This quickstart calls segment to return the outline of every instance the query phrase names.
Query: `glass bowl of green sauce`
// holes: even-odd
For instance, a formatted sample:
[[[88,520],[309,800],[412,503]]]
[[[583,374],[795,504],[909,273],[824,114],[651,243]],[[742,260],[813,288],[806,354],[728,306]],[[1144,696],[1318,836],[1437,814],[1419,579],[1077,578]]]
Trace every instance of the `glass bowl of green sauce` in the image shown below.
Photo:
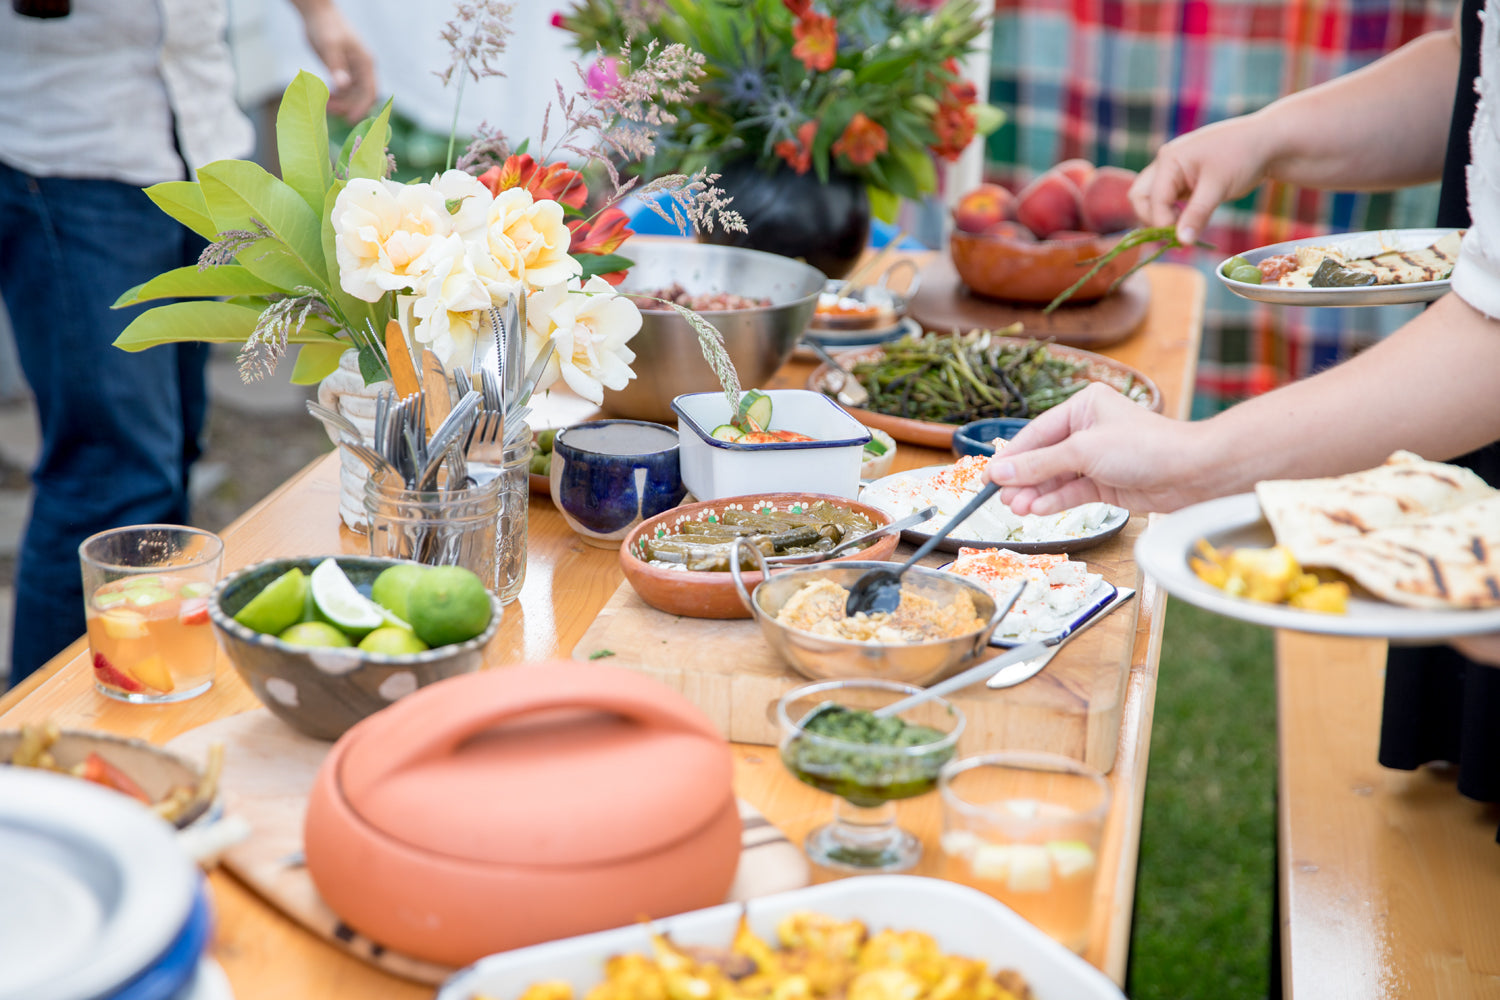
[[[904,870],[913,867],[921,856],[921,841],[897,825],[894,801],[933,791],[942,766],[953,757],[966,720],[959,709],[943,698],[933,698],[898,716],[878,717],[874,712],[922,690],[914,685],[876,679],[846,679],[807,683],[786,693],[777,704],[781,760],[797,779],[836,796],[833,821],[810,832],[803,847],[813,862],[837,870],[863,872]]]

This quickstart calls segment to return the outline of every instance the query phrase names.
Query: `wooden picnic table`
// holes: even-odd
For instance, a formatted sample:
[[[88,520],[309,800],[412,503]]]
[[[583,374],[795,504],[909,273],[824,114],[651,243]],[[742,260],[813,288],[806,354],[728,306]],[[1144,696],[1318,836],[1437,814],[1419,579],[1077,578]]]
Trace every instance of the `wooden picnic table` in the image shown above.
[[[430,998],[433,989],[395,977],[340,951],[305,931],[223,869],[209,876],[218,922],[212,953],[227,973],[238,1000],[294,1000],[344,996]],[[1085,958],[1121,984],[1125,974],[1165,598],[1165,594],[1144,580],[1115,764],[1110,776],[1114,795],[1104,834],[1091,938]],[[509,607],[487,654],[488,666],[566,657],[623,580],[615,553],[587,546],[570,531],[549,500],[533,496],[530,509],[528,577],[519,599]],[[208,693],[178,704],[146,707],[112,701],[95,691],[85,638],[81,638],[0,700],[0,729],[49,718],[65,726],[99,729],[162,743],[203,724],[258,707],[258,701],[220,653],[215,683]],[[224,573],[272,557],[366,553],[366,538],[344,529],[337,514],[337,456],[331,454],[311,463],[225,529]],[[1202,320],[1205,280],[1185,265],[1156,264],[1147,269],[1152,302],[1141,331],[1103,353],[1142,370],[1162,387],[1167,414],[1185,418],[1189,412]],[[829,797],[793,779],[766,746],[734,745],[735,789],[795,842],[829,815]],[[927,851],[917,874],[937,874],[941,816],[935,794],[901,803],[901,823],[922,838]],[[898,470],[952,461],[951,454],[904,444],[898,449]],[[812,366],[795,360],[777,374],[773,387],[802,387]]]

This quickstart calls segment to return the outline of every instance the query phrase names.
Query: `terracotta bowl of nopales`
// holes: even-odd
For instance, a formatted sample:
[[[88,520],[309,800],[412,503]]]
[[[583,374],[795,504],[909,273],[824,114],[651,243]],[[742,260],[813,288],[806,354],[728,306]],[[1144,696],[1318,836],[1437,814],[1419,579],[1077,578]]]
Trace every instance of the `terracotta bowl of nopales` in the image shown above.
[[[491,594],[491,619],[484,631],[472,639],[410,654],[385,654],[362,651],[355,647],[317,648],[293,645],[272,635],[257,632],[235,621],[233,617],[265,586],[295,566],[309,574],[326,556],[271,560],[249,566],[221,579],[210,596],[209,614],[222,650],[254,694],[276,717],[304,734],[323,740],[335,740],[358,721],[424,686],[449,677],[481,669],[484,649],[498,629],[503,612],[499,600]],[[355,586],[368,596],[373,581],[383,570],[404,560],[364,556],[339,555],[336,562]]]
[[[358,724],[336,743],[320,769],[310,796],[304,831],[307,868],[322,899],[351,927],[386,947],[426,961],[462,966],[488,954],[723,903],[734,878],[740,852],[741,824],[732,787],[733,766],[728,744],[702,712],[670,687],[634,671],[576,660],[513,665],[438,682]]]
[[[950,256],[963,283],[972,291],[982,296],[1008,301],[1047,304],[1083,276],[1095,260],[1115,246],[1123,234],[1097,235],[1080,233],[1076,238],[1028,241],[1000,234],[973,234],[954,229],[950,238]],[[1112,285],[1132,268],[1145,250],[1145,246],[1128,249],[1088,280],[1068,301],[1074,304],[1095,301],[1108,293]]]
[[[647,540],[680,534],[683,523],[715,519],[728,508],[792,510],[823,501],[863,515],[877,528],[891,523],[891,515],[874,507],[837,496],[817,494],[775,493],[733,497],[682,505],[642,522],[621,542],[620,557],[624,575],[644,602],[661,611],[689,617],[719,619],[744,619],[751,615],[738,596],[729,572],[686,570],[649,562],[645,547]],[[880,536],[866,546],[827,560],[833,564],[848,560],[890,560],[900,540],[898,534]],[[747,586],[753,587],[764,578],[760,572],[747,571],[742,574]]]

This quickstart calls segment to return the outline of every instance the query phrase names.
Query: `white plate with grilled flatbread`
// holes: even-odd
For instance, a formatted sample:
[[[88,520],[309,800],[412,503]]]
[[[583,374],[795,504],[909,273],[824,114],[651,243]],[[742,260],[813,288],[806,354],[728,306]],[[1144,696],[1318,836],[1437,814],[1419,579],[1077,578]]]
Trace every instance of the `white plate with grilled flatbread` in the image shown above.
[[[1217,613],[1262,625],[1317,633],[1408,641],[1433,640],[1500,631],[1500,494],[1466,469],[1429,462],[1399,451],[1385,465],[1345,477],[1259,483],[1257,491],[1197,504],[1156,520],[1136,543],[1137,564],[1173,596]],[[1340,571],[1353,585],[1346,613],[1339,615],[1241,599],[1211,585],[1194,573],[1188,561],[1200,539],[1218,549],[1261,548],[1279,543],[1288,548],[1303,566]]]
[[[1304,306],[1367,306],[1418,303],[1433,301],[1449,291],[1452,261],[1461,229],[1393,229],[1311,237],[1269,245],[1238,255],[1253,264],[1278,255],[1299,254],[1303,264],[1293,286],[1271,282],[1256,284],[1229,279],[1224,273],[1225,260],[1220,262],[1216,272],[1227,289],[1245,298],[1273,304]],[[1378,284],[1347,287],[1309,287],[1306,282],[1315,268],[1311,251],[1330,251],[1358,269],[1368,269],[1378,274]],[[1437,246],[1443,248],[1437,255],[1422,253]]]

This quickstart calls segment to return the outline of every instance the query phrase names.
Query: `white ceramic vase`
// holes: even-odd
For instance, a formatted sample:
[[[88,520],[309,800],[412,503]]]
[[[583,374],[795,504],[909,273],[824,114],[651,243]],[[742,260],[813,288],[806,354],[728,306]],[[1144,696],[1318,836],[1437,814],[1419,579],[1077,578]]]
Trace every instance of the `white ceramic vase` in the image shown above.
[[[349,419],[359,429],[363,442],[373,446],[374,416],[377,396],[382,390],[391,388],[391,382],[383,381],[366,385],[359,369],[358,350],[350,349],[341,356],[338,369],[319,382],[318,399],[322,405],[335,409]],[[370,472],[367,465],[340,448],[340,483],[339,512],[342,520],[352,531],[365,532],[368,526],[364,503],[364,488]],[[337,446],[338,434],[330,429],[329,437]]]

